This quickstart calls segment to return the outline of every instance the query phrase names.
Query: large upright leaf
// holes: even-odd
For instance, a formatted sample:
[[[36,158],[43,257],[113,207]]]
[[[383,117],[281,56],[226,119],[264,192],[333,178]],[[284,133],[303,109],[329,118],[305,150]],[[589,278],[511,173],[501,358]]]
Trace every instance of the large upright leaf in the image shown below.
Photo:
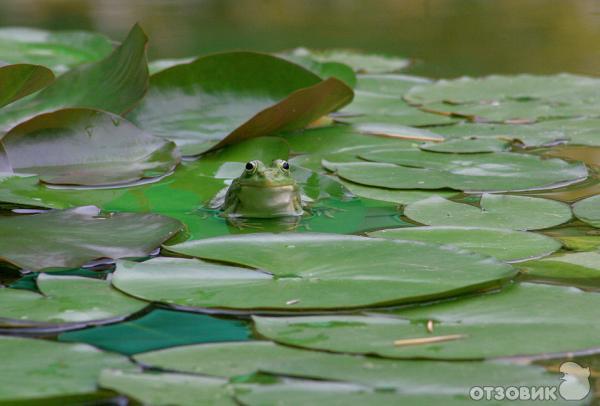
[[[35,271],[50,268],[71,268],[78,267],[96,259],[103,258],[141,257],[147,255],[168,239],[181,230],[183,226],[179,221],[164,216],[153,214],[120,213],[101,215],[97,207],[89,206],[73,209],[52,211],[40,214],[0,217],[0,235],[2,235],[2,246],[0,246],[0,259],[21,268]]]
[[[585,350],[600,351],[600,326],[597,322],[597,309],[600,304],[600,293],[584,292],[574,288],[522,283],[505,289],[501,292],[464,298],[440,303],[397,310],[390,314],[359,316],[254,317],[258,333],[278,342],[306,348],[348,353],[376,354],[385,357],[402,358],[451,359],[456,360],[543,354],[548,356]]]
[[[110,286],[110,282],[91,278],[72,276],[56,276],[42,273],[37,279],[37,285],[41,294],[29,290],[8,288],[0,289],[0,328],[43,328],[55,330],[63,330],[81,327],[90,324],[102,324],[103,322],[119,320],[146,307],[148,304],[123,294]]]
[[[43,114],[17,126],[8,132],[2,140],[12,167],[16,172],[37,174],[44,183],[88,185],[93,186],[125,183],[166,174],[175,167],[179,161],[179,155],[175,148],[175,144],[151,135],[137,128],[127,121],[113,114],[87,109],[66,109],[51,113]]]
[[[41,89],[45,87],[54,81],[54,76],[50,70],[42,66],[25,64],[19,64],[2,66],[0,62],[0,108]]]
[[[377,239],[343,235],[310,233],[296,234],[290,233],[274,234],[263,233],[189,241],[168,247],[169,251],[202,258],[252,267],[264,272],[184,260],[155,259],[144,263],[121,263],[113,279],[114,286],[137,297],[189,306],[205,307],[307,309],[351,307],[420,301],[495,285],[515,274],[512,268],[491,258],[451,248],[442,248],[437,245],[414,242]],[[172,277],[165,281],[166,272]]]
[[[443,226],[468,226],[491,227],[519,230],[527,230],[549,228],[569,221],[572,216],[570,208],[567,204],[553,200],[523,196],[487,194],[482,195],[479,204],[480,208],[467,204],[457,203],[438,196],[433,196],[426,199],[409,204],[405,209],[404,214],[413,220],[426,225]]]
[[[271,134],[277,132],[302,128],[318,118],[347,104],[353,98],[352,90],[337,79],[320,80],[318,76],[293,63],[270,55],[250,52],[230,52],[201,57],[191,63],[178,65],[162,71],[151,77],[149,93],[142,103],[131,115],[133,121],[154,134],[175,141],[186,155],[194,155],[247,138]]]
[[[44,398],[81,395],[97,392],[97,380],[102,370],[108,368],[130,371],[137,369],[126,357],[101,351],[89,345],[81,344],[60,343],[47,340],[1,336],[0,341],[0,352],[3,358],[0,374],[0,402],[8,404],[20,404],[17,402],[39,400],[44,403]]]
[[[39,29],[19,27],[0,28],[0,61],[12,63],[31,63],[45,66],[59,73],[78,65],[97,61],[107,56],[113,49],[113,44],[111,40],[99,33],[80,31],[47,31]]]
[[[100,61],[75,68],[58,78],[54,83],[32,97],[14,103],[0,111],[0,135],[19,123],[38,114],[68,107],[83,107],[103,110],[119,114],[123,113],[131,109],[142,97],[146,91],[148,79],[148,70],[145,53],[147,38],[145,34],[139,26],[135,25],[124,42],[107,57]]]

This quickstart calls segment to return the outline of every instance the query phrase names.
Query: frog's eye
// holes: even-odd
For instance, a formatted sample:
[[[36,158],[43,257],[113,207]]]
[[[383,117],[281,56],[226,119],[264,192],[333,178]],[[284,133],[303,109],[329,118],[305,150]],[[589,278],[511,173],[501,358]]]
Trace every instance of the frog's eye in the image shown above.
[[[285,171],[288,171],[290,167],[288,162],[284,160],[276,160],[275,162],[277,166]]]
[[[245,166],[245,170],[248,172],[254,172],[257,166],[255,162],[251,161],[249,162],[247,162]]]

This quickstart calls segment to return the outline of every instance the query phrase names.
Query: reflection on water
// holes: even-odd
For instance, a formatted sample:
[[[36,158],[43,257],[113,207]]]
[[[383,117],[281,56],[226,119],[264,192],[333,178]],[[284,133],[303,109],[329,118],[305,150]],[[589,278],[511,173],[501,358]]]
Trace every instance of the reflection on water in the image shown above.
[[[412,70],[417,73],[437,77],[497,73],[545,73],[563,71],[600,75],[600,0],[513,0],[491,1],[459,0],[316,0],[299,1],[295,0],[1,0],[0,5],[0,25],[23,25],[57,29],[87,29],[101,31],[117,39],[122,38],[133,23],[139,21],[151,37],[150,56],[155,57],[176,57],[239,48],[271,51],[303,45],[311,47],[351,47],[368,51],[411,56],[423,61]]]

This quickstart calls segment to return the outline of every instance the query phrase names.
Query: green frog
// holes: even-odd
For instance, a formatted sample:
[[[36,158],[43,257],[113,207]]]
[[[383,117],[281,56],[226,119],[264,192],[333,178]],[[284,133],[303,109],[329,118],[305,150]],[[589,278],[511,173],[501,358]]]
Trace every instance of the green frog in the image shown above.
[[[291,175],[289,162],[279,159],[272,162],[270,168],[258,160],[247,162],[242,175],[233,180],[225,195],[224,201],[221,207],[224,216],[229,217],[256,218],[273,218],[293,216],[299,216],[303,214],[301,191],[295,180]]]

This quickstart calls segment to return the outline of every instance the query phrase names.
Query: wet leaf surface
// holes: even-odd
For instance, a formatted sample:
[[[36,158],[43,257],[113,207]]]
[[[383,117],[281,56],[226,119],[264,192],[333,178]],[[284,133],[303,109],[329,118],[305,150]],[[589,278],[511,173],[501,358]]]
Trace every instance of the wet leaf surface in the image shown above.
[[[591,288],[600,289],[600,253],[596,252],[581,252],[577,253],[569,253],[562,255],[556,255],[536,261],[529,261],[521,265],[528,280],[529,279],[546,281],[550,283],[557,283],[575,286],[585,288]]]
[[[258,333],[277,342],[300,347],[338,352],[366,353],[395,358],[462,359],[474,359],[541,354],[548,356],[561,357],[558,353],[592,349],[598,351],[599,345],[595,310],[600,300],[600,294],[580,291],[574,288],[523,283],[506,288],[500,292],[454,300],[426,306],[398,310],[390,314],[363,316],[312,316],[281,318],[254,317]],[[428,320],[433,320],[432,334],[427,328]]]
[[[68,109],[40,115],[10,130],[2,140],[11,165],[16,172],[37,174],[44,183],[96,186],[128,183],[142,179],[162,176],[173,170],[180,160],[174,144],[142,131],[118,116],[98,111],[83,109]]]
[[[413,240],[446,245],[451,245],[482,254],[489,255],[508,262],[517,262],[549,255],[561,247],[560,242],[549,237],[540,234],[496,228],[453,226],[438,226],[434,227],[413,227],[401,229],[389,229],[372,232],[367,235],[375,237],[404,240]]]
[[[146,303],[127,296],[112,288],[107,281],[90,278],[71,276],[40,275],[37,279],[37,283],[40,293],[19,289],[4,288],[0,290],[0,327],[6,332],[7,328],[17,329],[22,328],[28,329],[37,328],[56,331],[78,328],[88,325],[98,324],[109,321],[117,321],[146,307]]]
[[[600,196],[593,196],[579,201],[573,205],[573,211],[575,216],[586,223],[592,225],[593,227],[600,228]]]
[[[89,345],[61,343],[44,340],[1,336],[0,341],[0,352],[2,353],[4,370],[0,375],[0,401],[14,404],[18,402],[41,400],[45,398],[89,394],[97,391],[97,379],[102,369],[109,368],[114,368],[126,371],[132,371],[136,369],[134,365],[130,363],[126,357],[100,351]],[[32,377],[36,377],[35,381],[31,381]]]
[[[380,73],[393,72],[400,70],[409,66],[410,61],[407,59],[391,56],[371,54],[364,54],[356,51],[340,49],[320,50],[311,50],[304,48],[297,48],[291,51],[291,56],[302,57],[308,57],[320,62],[336,62],[343,63],[351,67],[358,72]]]
[[[426,151],[448,153],[460,153],[465,154],[474,153],[507,151],[511,144],[505,140],[494,138],[458,138],[439,143],[428,143],[420,145],[419,148]]]
[[[3,244],[0,248],[0,256],[2,260],[24,269],[35,271],[62,268],[75,268],[97,259],[106,258],[145,257],[182,229],[182,224],[174,219],[155,214],[120,213],[101,215],[99,209],[93,206],[87,206],[74,209],[52,211],[40,214],[0,217],[0,233],[3,237]]]
[[[527,230],[549,228],[569,221],[572,215],[570,207],[564,203],[553,200],[522,196],[483,194],[479,202],[479,207],[451,201],[438,196],[434,196],[408,205],[404,212],[407,217],[422,224],[440,226],[472,226],[504,228],[518,230]]]

